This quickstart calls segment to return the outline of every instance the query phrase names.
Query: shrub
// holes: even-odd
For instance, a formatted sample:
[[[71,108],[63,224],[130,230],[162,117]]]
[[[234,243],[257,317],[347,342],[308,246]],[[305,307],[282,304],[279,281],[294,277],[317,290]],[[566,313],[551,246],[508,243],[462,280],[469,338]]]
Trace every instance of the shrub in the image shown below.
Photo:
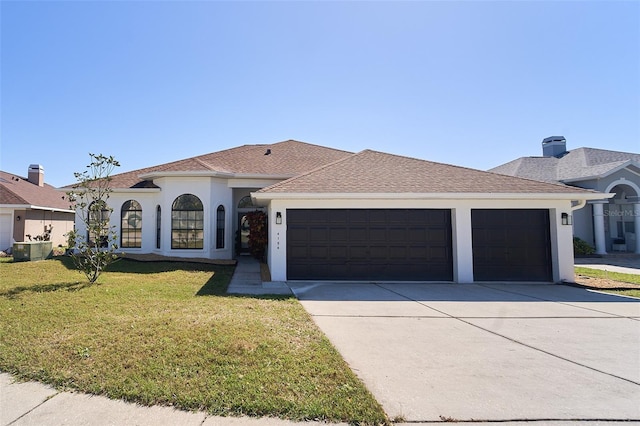
[[[574,255],[591,255],[595,253],[595,249],[593,247],[583,240],[577,237],[573,238],[574,251]]]

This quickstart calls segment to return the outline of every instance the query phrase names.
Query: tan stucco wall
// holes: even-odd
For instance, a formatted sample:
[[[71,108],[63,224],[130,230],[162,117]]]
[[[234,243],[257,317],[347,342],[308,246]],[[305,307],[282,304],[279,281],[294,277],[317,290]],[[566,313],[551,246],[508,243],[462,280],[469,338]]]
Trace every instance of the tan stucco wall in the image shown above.
[[[28,241],[27,235],[31,235],[33,238],[44,233],[45,227],[52,226],[51,240],[54,247],[59,245],[66,246],[67,242],[65,234],[73,229],[74,214],[72,213],[45,211],[43,210],[30,210],[21,212],[22,220],[15,223],[14,234],[15,241]]]

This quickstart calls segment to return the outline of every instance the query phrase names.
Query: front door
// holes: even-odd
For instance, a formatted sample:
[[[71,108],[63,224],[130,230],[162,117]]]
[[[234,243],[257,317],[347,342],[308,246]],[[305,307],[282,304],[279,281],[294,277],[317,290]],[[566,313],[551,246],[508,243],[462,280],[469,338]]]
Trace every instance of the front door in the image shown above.
[[[238,238],[239,250],[238,250],[240,254],[249,254],[249,233],[250,229],[249,224],[247,217],[247,213],[238,213]]]

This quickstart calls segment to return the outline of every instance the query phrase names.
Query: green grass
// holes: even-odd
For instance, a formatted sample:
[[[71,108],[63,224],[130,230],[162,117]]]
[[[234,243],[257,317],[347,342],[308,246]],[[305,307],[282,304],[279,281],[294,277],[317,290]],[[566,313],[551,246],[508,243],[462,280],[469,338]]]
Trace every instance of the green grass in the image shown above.
[[[576,267],[574,273],[588,277],[604,279],[615,282],[630,283],[640,285],[640,275],[632,274],[628,274],[583,267]],[[613,290],[609,289],[601,289],[605,292],[640,298],[640,289],[617,289]]]
[[[69,258],[55,258],[47,261],[14,263],[3,259],[0,264],[0,370],[24,379],[33,379],[56,386],[149,405],[160,404],[187,410],[203,410],[216,415],[274,416],[296,420],[317,419],[364,424],[379,424],[387,421],[382,409],[294,298],[224,296],[234,267],[187,263],[146,263],[122,260],[112,265],[94,285],[87,285],[83,275],[73,270]]]

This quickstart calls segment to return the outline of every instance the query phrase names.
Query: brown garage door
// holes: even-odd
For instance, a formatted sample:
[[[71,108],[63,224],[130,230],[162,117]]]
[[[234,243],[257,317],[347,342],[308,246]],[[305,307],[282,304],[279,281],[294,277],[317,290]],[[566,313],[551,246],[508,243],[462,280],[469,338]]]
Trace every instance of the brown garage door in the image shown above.
[[[552,277],[549,220],[549,211],[544,209],[514,209],[504,210],[478,209],[472,211],[472,235],[474,279],[478,281],[540,281],[547,282],[552,281]]]
[[[453,276],[451,225],[451,211],[447,209],[291,209],[287,211],[287,279],[292,280],[358,280],[451,281]]]

